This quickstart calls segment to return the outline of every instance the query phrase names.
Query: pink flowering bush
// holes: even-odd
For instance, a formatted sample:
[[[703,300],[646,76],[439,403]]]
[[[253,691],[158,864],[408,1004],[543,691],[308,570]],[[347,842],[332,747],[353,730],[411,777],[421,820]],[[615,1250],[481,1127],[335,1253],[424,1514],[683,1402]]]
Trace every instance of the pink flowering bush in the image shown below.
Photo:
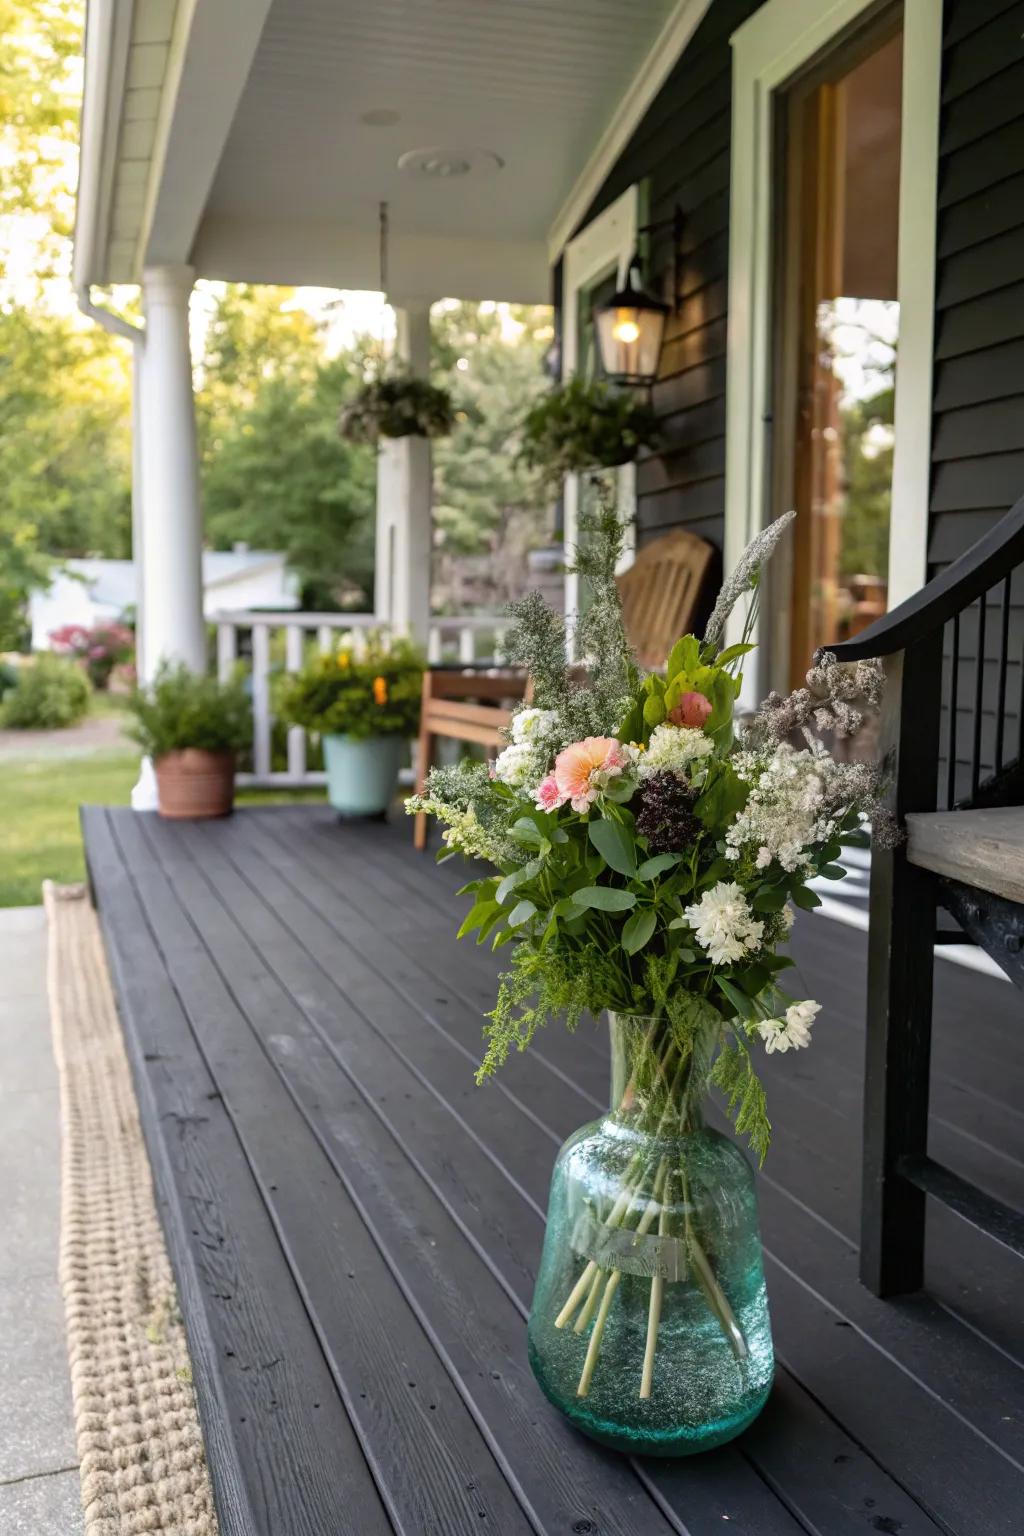
[[[74,657],[82,661],[90,681],[97,690],[107,689],[114,668],[130,660],[134,651],[134,633],[128,626],[114,623],[103,623],[91,627],[74,624],[65,625],[50,632],[50,639],[56,653]]]

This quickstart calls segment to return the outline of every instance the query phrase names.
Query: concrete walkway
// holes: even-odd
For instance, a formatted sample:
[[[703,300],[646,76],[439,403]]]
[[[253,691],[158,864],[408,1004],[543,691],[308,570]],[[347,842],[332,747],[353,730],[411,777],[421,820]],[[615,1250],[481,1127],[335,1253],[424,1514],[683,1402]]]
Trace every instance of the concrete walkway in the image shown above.
[[[0,1378],[3,1382],[3,1412],[0,1416],[0,1531],[5,1536],[79,1536],[83,1530],[61,1297],[57,1274],[59,1237],[60,1133],[57,1077],[52,1055],[46,996],[46,925],[42,907],[0,910],[0,1233]]]

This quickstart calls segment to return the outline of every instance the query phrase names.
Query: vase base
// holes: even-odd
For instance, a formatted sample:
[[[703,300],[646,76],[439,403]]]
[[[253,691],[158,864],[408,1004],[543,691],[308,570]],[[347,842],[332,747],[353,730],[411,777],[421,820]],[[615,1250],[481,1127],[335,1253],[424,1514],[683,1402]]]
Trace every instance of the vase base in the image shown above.
[[[758,1393],[749,1397],[733,1412],[706,1422],[660,1428],[640,1424],[626,1425],[607,1418],[588,1408],[586,1399],[576,1397],[569,1400],[550,1390],[530,1349],[530,1363],[537,1381],[548,1400],[561,1412],[578,1431],[608,1448],[631,1455],[665,1457],[683,1457],[715,1449],[738,1437],[750,1426],[763,1410],[771,1391],[771,1381]]]

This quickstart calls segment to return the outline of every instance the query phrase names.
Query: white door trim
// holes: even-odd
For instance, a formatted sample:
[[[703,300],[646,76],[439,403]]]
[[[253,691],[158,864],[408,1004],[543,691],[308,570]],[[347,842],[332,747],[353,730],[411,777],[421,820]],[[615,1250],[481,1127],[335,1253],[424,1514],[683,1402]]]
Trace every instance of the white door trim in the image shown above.
[[[580,349],[578,322],[580,292],[616,272],[618,283],[625,283],[630,260],[636,248],[639,222],[640,188],[635,183],[595,218],[565,247],[562,280],[562,379],[567,380],[576,372]],[[578,532],[579,476],[569,475],[564,484],[564,540],[567,550],[574,547]],[[619,472],[618,495],[620,512],[632,514],[635,508],[635,465],[626,465]],[[578,607],[578,579],[567,573],[565,580],[565,612],[570,625]]]
[[[768,0],[732,37],[733,59],[724,564],[729,571],[747,542],[765,522],[769,505],[770,459],[773,172],[773,96],[786,82],[874,4],[875,0]],[[889,602],[893,606],[920,588],[926,578],[931,425],[938,148],[941,74],[942,6],[935,0],[904,0],[904,23],[898,277],[900,332],[895,389],[895,438],[889,566]],[[749,669],[750,681],[759,691],[765,685],[763,667]]]

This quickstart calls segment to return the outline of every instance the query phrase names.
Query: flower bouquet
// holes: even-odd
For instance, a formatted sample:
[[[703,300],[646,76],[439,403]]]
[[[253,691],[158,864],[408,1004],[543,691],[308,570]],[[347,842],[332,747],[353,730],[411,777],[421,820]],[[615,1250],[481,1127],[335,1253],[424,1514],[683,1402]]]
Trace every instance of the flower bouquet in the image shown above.
[[[825,656],[798,694],[770,701],[742,728],[734,717],[758,594],[758,573],[788,520],[783,518],[756,539],[723,590],[703,640],[688,634],[675,643],[663,672],[642,675],[629,652],[614,575],[622,534],[614,509],[604,504],[592,519],[576,567],[594,595],[577,628],[577,652],[588,659],[588,683],[567,668],[564,625],[534,593],[517,605],[506,650],[533,678],[534,699],[511,719],[508,744],[493,763],[435,769],[409,810],[424,810],[445,824],[443,857],[462,852],[495,867],[463,887],[473,902],[459,932],[510,950],[489,1024],[481,1081],[556,1017],[574,1029],[587,1014],[609,1013],[613,1047],[611,1112],[569,1139],[556,1162],[546,1238],[529,1327],[530,1361],[544,1391],[580,1428],[606,1443],[632,1451],[678,1454],[723,1443],[757,1414],[770,1388],[773,1360],[751,1168],[735,1143],[704,1124],[703,1105],[711,1090],[761,1161],[771,1133],[757,1055],[807,1047],[819,1004],[787,996],[781,983],[792,909],[817,907],[812,877],[841,878],[841,846],[862,840],[861,819],[876,810],[877,774],[871,765],[834,762],[807,727],[847,734],[859,723],[855,700],[877,701],[880,671],[867,663],[847,672]],[[725,620],[742,594],[752,596],[742,640],[724,646]]]

